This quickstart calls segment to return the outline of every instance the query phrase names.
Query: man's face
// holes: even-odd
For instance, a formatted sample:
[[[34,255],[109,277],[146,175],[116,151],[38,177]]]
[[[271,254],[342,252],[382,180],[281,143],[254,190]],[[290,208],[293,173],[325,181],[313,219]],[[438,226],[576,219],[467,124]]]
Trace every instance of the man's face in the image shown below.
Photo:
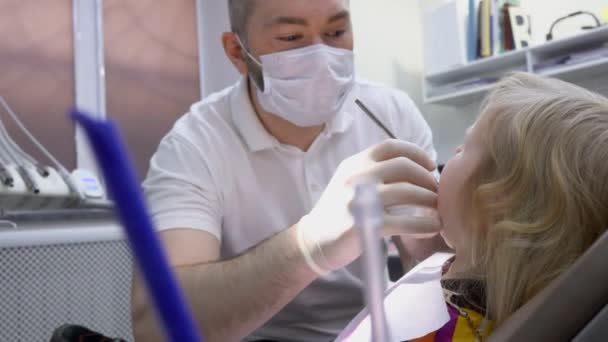
[[[259,56],[283,51],[300,48],[316,44],[325,44],[332,47],[353,50],[353,37],[348,0],[258,0],[248,24],[247,46],[251,54],[259,61]],[[261,74],[259,68],[249,60],[247,64],[256,82],[261,80]]]

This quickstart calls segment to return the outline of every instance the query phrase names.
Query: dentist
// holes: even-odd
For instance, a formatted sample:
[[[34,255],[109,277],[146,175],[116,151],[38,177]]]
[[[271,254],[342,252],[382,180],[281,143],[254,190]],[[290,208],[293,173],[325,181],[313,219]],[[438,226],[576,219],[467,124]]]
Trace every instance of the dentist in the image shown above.
[[[227,56],[243,77],[236,84],[193,105],[164,138],[152,159],[144,188],[162,240],[206,341],[331,341],[363,307],[359,240],[348,210],[354,179],[364,176],[377,178],[385,208],[402,204],[436,209],[436,183],[432,175],[435,156],[430,129],[406,93],[356,79],[354,69],[353,38],[348,0],[228,0],[232,31],[222,35],[222,43]],[[132,299],[134,332],[137,341],[159,341],[163,339],[140,281],[135,276]],[[391,236],[435,233],[441,229],[437,218],[386,214],[383,236]],[[357,98],[364,102],[400,140],[387,140],[384,132],[357,108],[354,102]],[[411,239],[404,239],[412,254],[419,256],[422,245]]]

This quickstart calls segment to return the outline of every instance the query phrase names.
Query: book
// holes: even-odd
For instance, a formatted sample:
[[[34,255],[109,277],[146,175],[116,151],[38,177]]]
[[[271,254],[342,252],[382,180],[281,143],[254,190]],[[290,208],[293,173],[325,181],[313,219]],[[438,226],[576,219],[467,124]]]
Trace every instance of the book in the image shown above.
[[[510,20],[507,8],[511,6],[520,6],[520,0],[492,0],[491,18],[492,38],[492,51],[493,55],[498,55],[506,51],[512,50],[512,30],[510,27]]]
[[[500,54],[501,50],[501,42],[500,44],[502,32],[500,28],[500,15],[499,0],[491,0],[491,13],[490,17],[491,47],[492,55],[496,56],[496,55]]]
[[[478,50],[477,45],[478,41],[477,34],[477,21],[476,0],[469,0],[469,12],[468,16],[467,39],[467,58],[469,62],[473,61],[477,58],[478,54]]]
[[[477,36],[477,42],[476,46],[477,50],[477,58],[481,58],[481,27],[482,9],[481,2],[479,2],[479,5],[477,9],[477,22],[476,20],[477,26],[476,34]]]
[[[501,13],[502,21],[502,29],[503,33],[502,42],[503,51],[509,51],[514,50],[515,47],[513,37],[513,33],[509,13],[509,9],[512,5],[508,3],[504,3],[501,10],[502,14]]]
[[[509,13],[515,48],[518,49],[525,48],[531,46],[531,32],[530,19],[528,15],[519,7],[515,6],[511,6],[509,9]]]
[[[492,56],[491,35],[491,2],[494,0],[482,0],[480,6],[480,38],[481,44],[480,53],[480,57],[484,58]]]

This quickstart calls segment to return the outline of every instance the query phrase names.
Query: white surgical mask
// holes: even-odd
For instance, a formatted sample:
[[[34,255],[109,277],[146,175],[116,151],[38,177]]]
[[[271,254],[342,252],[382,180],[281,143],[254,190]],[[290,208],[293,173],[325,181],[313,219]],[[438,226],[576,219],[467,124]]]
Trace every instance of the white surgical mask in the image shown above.
[[[263,109],[301,127],[317,126],[326,123],[338,114],[354,84],[354,55],[352,51],[328,46],[324,44],[317,44],[311,46],[272,54],[262,55],[260,63],[243,47],[251,59],[261,66],[263,74],[264,88],[263,92],[258,85],[257,92],[259,102]]]

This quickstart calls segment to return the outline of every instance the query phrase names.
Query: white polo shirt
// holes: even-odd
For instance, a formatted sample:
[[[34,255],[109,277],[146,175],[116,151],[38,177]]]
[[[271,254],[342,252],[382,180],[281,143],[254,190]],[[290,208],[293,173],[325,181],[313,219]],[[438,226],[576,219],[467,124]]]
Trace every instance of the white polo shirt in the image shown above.
[[[189,113],[179,119],[171,131],[164,137],[150,163],[150,168],[143,186],[158,230],[178,228],[191,228],[209,232],[221,242],[221,259],[230,259],[291,226],[311,210],[342,160],[388,138],[355,104],[354,100],[359,97],[398,138],[420,145],[434,161],[436,156],[429,127],[409,97],[403,92],[367,82],[358,81],[340,114],[329,123],[306,152],[280,143],[264,129],[251,104],[248,94],[246,78],[242,78],[238,83],[193,105]],[[347,267],[315,281],[272,319],[246,340],[267,339],[282,341],[331,341],[364,306],[362,295],[362,273],[358,260]]]

